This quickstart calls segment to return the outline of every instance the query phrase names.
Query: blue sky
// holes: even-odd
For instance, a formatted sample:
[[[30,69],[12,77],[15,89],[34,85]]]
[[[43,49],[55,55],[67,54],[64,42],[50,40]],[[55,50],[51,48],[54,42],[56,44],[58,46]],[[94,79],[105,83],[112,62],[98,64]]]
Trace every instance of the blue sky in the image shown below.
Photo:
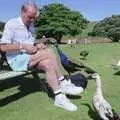
[[[81,14],[87,19],[91,21],[96,21],[104,19],[105,17],[109,17],[113,15],[114,14],[118,14],[116,15],[120,14],[120,0],[32,0],[35,1],[38,6],[41,7],[43,5],[49,4],[52,3],[62,3],[66,6],[72,10],[80,11]],[[0,21],[5,21],[5,22],[11,18],[18,16],[19,16],[20,10],[20,8],[23,2],[28,1],[26,0],[0,0]]]

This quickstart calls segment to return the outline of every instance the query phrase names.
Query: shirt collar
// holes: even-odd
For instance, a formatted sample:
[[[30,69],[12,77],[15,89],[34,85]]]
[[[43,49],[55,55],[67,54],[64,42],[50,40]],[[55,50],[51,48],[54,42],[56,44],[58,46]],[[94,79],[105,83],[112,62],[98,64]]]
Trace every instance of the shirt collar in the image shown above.
[[[25,24],[24,24],[22,19],[20,15],[18,18],[18,19],[21,25],[25,26],[26,28]],[[33,25],[32,23],[29,28],[30,29]]]
[[[21,17],[20,15],[18,18],[18,19],[20,23],[20,24],[25,26]]]

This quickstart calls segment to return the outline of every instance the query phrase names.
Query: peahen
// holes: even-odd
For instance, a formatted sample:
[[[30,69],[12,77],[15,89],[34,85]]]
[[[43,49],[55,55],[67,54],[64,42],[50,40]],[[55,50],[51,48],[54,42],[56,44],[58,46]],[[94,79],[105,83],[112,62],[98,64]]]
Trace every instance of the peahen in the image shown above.
[[[58,46],[58,44],[55,44],[55,46],[59,55],[61,63],[63,67],[68,73],[70,76],[70,74],[80,70],[80,69],[82,65],[81,63],[81,65],[74,62],[67,57]]]
[[[69,81],[70,79],[72,83],[79,87],[81,87],[85,89],[87,85],[88,82],[86,78],[83,74],[79,73],[75,74],[77,73],[73,74],[70,74],[76,72],[76,71],[80,71],[82,66],[84,65],[81,63],[79,64],[74,61],[70,60],[61,50],[58,46],[58,44],[55,45],[55,46],[57,50],[58,54],[60,58],[61,63],[64,69],[68,72],[68,76],[66,77]]]
[[[86,73],[91,74],[96,73],[96,71],[95,71],[91,68],[87,66],[84,65],[83,62],[74,60],[71,58],[70,58],[62,52],[63,51],[59,48],[58,44],[55,44],[55,46],[59,55],[61,63],[63,67],[68,73],[70,76],[70,74],[75,72],[78,71],[84,70]]]

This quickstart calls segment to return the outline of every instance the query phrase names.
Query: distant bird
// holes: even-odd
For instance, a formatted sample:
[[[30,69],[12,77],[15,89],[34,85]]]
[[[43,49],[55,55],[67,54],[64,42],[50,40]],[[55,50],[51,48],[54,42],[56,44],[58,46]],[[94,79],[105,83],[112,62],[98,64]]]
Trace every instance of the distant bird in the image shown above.
[[[103,96],[101,83],[101,79],[99,74],[98,73],[94,73],[93,75],[92,73],[92,78],[96,80],[96,92],[94,96],[93,97],[92,104],[94,108],[94,109],[103,120],[120,120],[119,116],[114,112],[113,113],[111,105],[107,102]]]

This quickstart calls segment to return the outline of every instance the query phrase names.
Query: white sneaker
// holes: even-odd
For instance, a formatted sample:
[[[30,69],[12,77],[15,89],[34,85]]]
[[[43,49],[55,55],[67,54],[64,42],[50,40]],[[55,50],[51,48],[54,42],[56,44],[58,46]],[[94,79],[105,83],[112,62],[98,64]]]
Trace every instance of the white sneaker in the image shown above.
[[[64,94],[60,94],[56,96],[55,95],[55,100],[54,105],[58,107],[64,108],[65,110],[69,111],[73,112],[71,111],[76,111],[77,110],[77,106],[70,102],[70,101]]]
[[[71,84],[71,80],[64,80],[60,82],[60,84],[61,92],[65,94],[72,95],[79,95],[85,90],[81,87],[75,86],[72,82]]]

